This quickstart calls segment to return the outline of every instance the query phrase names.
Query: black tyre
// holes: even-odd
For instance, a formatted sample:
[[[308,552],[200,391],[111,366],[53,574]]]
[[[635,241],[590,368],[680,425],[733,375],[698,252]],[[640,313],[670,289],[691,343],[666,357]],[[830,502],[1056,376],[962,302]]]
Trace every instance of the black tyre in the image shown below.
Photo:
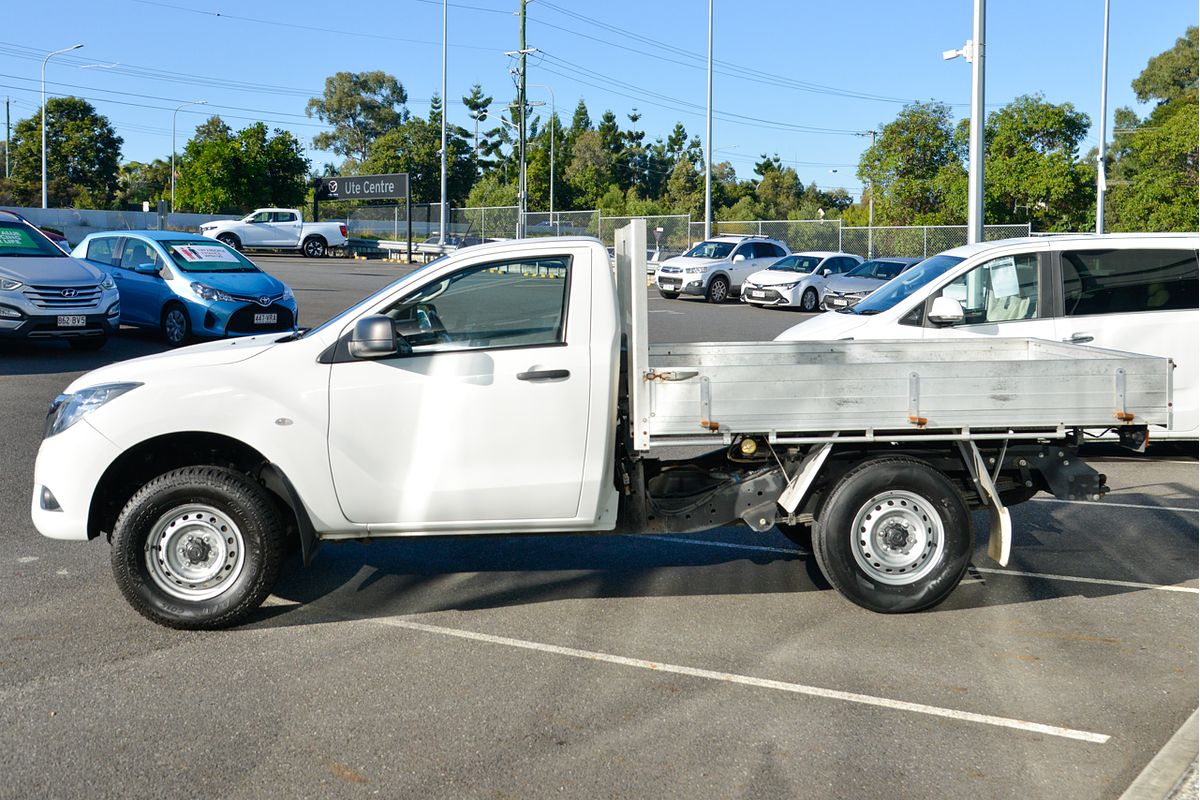
[[[71,348],[78,351],[96,351],[104,347],[108,340],[108,336],[87,336],[89,337],[67,339]]]
[[[801,300],[801,309],[806,312],[812,312],[817,310],[818,302],[818,295],[816,289],[808,288],[803,292]]]
[[[187,344],[190,340],[192,335],[190,318],[186,309],[178,303],[173,303],[166,306],[163,311],[160,324],[161,331],[168,344],[173,347],[177,347]]]
[[[711,303],[718,304],[724,303],[729,297],[730,288],[728,280],[720,275],[712,279],[709,284],[706,295],[706,299]]]
[[[974,544],[974,531],[968,507],[959,489],[944,475],[920,460],[904,457],[886,457],[867,462],[845,474],[829,496],[817,520],[812,547],[820,569],[830,583],[852,602],[870,610],[885,613],[911,612],[929,608],[944,600],[957,585],[967,569]]]
[[[319,236],[310,236],[305,239],[302,244],[302,252],[304,256],[312,258],[318,258],[322,257],[326,254],[327,244],[325,240]]]
[[[236,235],[228,233],[225,233],[218,235],[217,240],[236,250],[241,250],[241,241]]]
[[[665,291],[659,288],[659,295],[665,299],[673,300],[678,298],[680,293],[678,292]]]
[[[215,629],[238,624],[259,606],[274,586],[283,556],[283,523],[276,506],[264,488],[241,473],[217,466],[193,466],[170,471],[145,484],[126,504],[113,528],[111,562],[116,581],[127,601],[143,616],[165,626],[184,629]]]

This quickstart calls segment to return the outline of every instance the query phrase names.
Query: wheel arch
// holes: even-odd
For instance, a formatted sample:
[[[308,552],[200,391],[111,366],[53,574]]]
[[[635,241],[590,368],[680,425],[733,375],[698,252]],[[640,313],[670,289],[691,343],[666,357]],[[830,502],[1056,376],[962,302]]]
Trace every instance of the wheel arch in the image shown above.
[[[250,445],[227,435],[202,431],[167,433],[147,439],[129,448],[109,464],[93,491],[88,517],[87,534],[89,540],[103,535],[110,536],[118,515],[133,494],[153,477],[176,468],[210,464],[229,467],[243,473],[260,482],[277,501],[280,512],[294,531],[287,535],[299,535],[306,565],[311,559],[318,542],[312,522],[294,487],[283,470]]]
[[[218,241],[222,240],[222,237],[234,239],[234,245],[235,249],[239,249],[243,246],[243,242],[240,236],[232,230],[223,230],[217,232],[215,237]]]

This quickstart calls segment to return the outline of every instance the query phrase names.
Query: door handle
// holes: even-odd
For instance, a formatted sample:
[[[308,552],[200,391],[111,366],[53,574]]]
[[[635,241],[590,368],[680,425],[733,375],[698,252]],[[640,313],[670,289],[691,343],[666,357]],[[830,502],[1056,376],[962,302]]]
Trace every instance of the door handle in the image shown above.
[[[537,370],[522,372],[517,374],[517,379],[524,381],[538,381],[564,379],[569,377],[570,373],[568,369],[555,369],[553,370]]]
[[[1064,342],[1080,344],[1090,342],[1094,340],[1094,336],[1081,333],[1074,333],[1069,338],[1061,340]]]

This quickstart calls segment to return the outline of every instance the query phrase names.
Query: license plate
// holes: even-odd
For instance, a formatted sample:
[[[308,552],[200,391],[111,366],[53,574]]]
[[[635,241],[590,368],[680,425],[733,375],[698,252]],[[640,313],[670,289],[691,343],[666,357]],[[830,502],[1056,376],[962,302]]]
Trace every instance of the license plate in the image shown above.
[[[840,298],[829,298],[826,302],[827,305],[832,306],[838,306],[847,305],[847,300]]]
[[[256,313],[254,316],[254,324],[276,324],[278,317],[276,313]]]
[[[69,315],[59,315],[57,318],[57,327],[84,327],[86,324],[86,316]]]
[[[750,292],[750,296],[757,298],[766,298],[766,292],[760,291],[755,290]]]
[[[660,284],[665,288],[670,289],[675,289],[679,287],[681,282],[680,281],[663,279]]]

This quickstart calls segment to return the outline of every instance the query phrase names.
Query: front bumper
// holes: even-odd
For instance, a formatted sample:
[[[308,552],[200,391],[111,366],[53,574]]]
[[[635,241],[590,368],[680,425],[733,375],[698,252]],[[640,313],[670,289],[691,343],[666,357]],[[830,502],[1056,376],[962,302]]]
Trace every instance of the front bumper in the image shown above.
[[[293,298],[283,301],[277,301],[265,307],[242,301],[216,301],[205,304],[190,302],[186,304],[191,318],[193,334],[201,336],[218,338],[276,332],[287,332],[296,330],[298,319],[298,305]]]
[[[843,294],[827,293],[820,303],[820,309],[828,311],[835,311],[850,307],[864,299],[866,295],[854,294]]]
[[[704,295],[706,291],[706,275],[681,273],[667,274],[659,273],[656,277],[655,282],[660,291],[675,292],[691,295]]]
[[[54,539],[85,540],[89,537],[87,527],[92,497],[102,475],[119,454],[118,448],[94,428],[85,417],[60,434],[42,440],[35,464],[31,514],[35,526],[42,535]],[[45,507],[43,488],[48,490],[59,510]]]
[[[57,340],[105,337],[112,335],[118,326],[119,314],[110,315],[92,310],[86,313],[76,313],[27,315],[20,319],[0,318],[0,338],[27,339],[52,339]],[[59,325],[60,317],[83,317],[84,325]]]
[[[742,286],[741,297],[742,301],[747,303],[768,306],[785,306],[798,305],[799,301],[795,296],[795,290],[781,289],[769,286],[755,286],[747,284]]]

